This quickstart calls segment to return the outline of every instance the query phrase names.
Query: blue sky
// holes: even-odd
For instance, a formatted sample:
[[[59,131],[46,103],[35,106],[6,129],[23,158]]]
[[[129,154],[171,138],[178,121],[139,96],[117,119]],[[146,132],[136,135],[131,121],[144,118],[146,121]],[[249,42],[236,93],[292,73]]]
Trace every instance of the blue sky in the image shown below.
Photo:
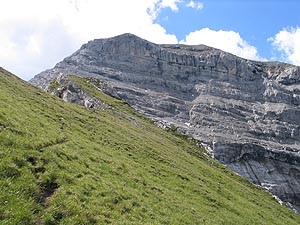
[[[155,43],[205,44],[248,59],[259,60],[275,60],[300,65],[300,0],[294,0],[167,0],[20,0],[0,0],[1,11],[0,20],[0,66],[9,70],[27,81],[41,71],[51,68],[57,63],[74,52],[83,44],[90,40],[115,36],[124,33],[132,33]]]
[[[278,32],[284,28],[287,28],[300,26],[300,1],[294,0],[256,0],[252,1],[248,0],[244,1],[232,0],[227,1],[217,0],[209,0],[205,1],[202,1],[203,7],[200,11],[189,7],[184,7],[184,2],[180,3],[178,11],[173,11],[169,8],[166,8],[161,11],[156,21],[158,23],[165,27],[168,32],[176,35],[179,40],[185,39],[183,38],[192,31],[199,30],[203,28],[208,28],[214,30],[224,30],[229,31],[231,30],[239,33],[241,37],[249,43],[257,48],[261,57],[268,59],[275,57],[279,58],[280,57],[277,51],[272,48],[271,43],[268,39],[275,36]]]

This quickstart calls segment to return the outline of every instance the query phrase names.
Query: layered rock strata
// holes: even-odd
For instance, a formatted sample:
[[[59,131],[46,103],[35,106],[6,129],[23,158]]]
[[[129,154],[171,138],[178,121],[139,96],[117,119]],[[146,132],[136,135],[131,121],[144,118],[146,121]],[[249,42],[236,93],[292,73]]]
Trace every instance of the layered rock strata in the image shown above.
[[[247,60],[219,50],[202,45],[195,46],[177,45],[157,45],[130,34],[125,34],[114,38],[93,40],[84,45],[72,55],[66,58],[52,69],[40,73],[31,80],[33,84],[47,90],[54,78],[75,74],[84,77],[91,77],[102,80],[109,87],[105,91],[128,102],[133,107],[152,118],[174,124],[189,135],[200,140],[207,145],[211,153],[216,159],[255,184],[261,185],[296,210],[300,210],[300,75],[300,67],[277,62],[260,62]]]

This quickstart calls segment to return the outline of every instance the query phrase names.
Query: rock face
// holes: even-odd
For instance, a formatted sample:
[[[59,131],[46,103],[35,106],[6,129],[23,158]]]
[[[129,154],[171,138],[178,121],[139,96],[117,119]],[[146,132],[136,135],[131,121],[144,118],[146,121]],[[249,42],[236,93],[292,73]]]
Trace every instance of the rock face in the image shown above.
[[[74,74],[86,77],[93,77],[104,81],[108,87],[106,91],[124,100],[141,112],[155,119],[174,124],[190,135],[206,144],[215,158],[233,170],[254,183],[264,187],[296,210],[300,210],[300,78],[300,67],[276,62],[259,62],[243,59],[222,51],[202,45],[195,46],[177,45],[157,45],[130,34],[125,34],[114,38],[93,40],[84,45],[76,52],[59,63],[53,68],[35,76],[30,82],[46,90],[52,80],[58,76],[62,77],[69,74]]]
[[[73,103],[84,106],[87,108],[94,110],[98,110],[111,108],[110,106],[96,98],[85,92],[71,79],[70,80],[68,76],[61,75],[57,77],[56,78],[52,84],[54,88],[50,86],[48,87],[48,91],[52,93],[54,95],[64,100],[64,101]],[[100,86],[101,83],[97,82],[94,81],[94,79],[90,79],[92,83],[93,81]]]

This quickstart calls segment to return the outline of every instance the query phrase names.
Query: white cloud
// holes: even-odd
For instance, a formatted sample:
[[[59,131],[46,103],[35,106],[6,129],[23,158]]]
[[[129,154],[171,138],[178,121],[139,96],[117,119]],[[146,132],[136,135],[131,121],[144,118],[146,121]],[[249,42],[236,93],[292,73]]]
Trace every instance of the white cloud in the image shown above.
[[[105,38],[125,33],[132,33],[155,43],[178,43],[176,36],[168,33],[165,28],[155,22],[158,15],[163,8],[168,8],[175,12],[181,9],[179,7],[191,7],[200,9],[203,5],[200,1],[168,0],[55,0],[28,0],[24,1],[18,0],[0,0],[1,9],[0,24],[0,65],[25,79],[29,79],[39,72],[54,66],[58,62],[75,51],[84,43],[90,40],[98,38]],[[239,34],[232,31],[214,31],[207,28],[193,32],[186,36],[186,40],[181,42],[189,44],[199,44],[201,43],[225,50],[246,58],[259,59],[256,48],[248,44],[241,38]]]
[[[202,10],[204,8],[204,4],[201,2],[196,2],[192,0],[187,4],[185,5],[188,7],[193,8],[198,10]]]
[[[173,11],[177,12],[179,9],[179,8],[178,4],[183,2],[183,0],[157,0],[149,7],[148,8],[148,13],[154,21],[154,19],[156,19],[161,10],[165,8],[169,8]]]
[[[174,11],[178,10],[178,4],[182,0],[129,0],[125,1],[115,0],[30,0],[23,1],[17,0],[0,0],[1,5],[0,28],[0,66],[4,67],[15,73],[25,79],[28,79],[37,73],[52,66],[57,62],[79,48],[84,43],[92,39],[109,37],[123,33],[132,33],[157,43],[178,43],[177,39],[175,35],[168,34],[166,30],[160,25],[155,23],[155,15],[163,8],[169,8]]]
[[[281,55],[281,60],[283,60],[299,66],[300,66],[300,29],[299,27],[293,28],[285,28],[283,29],[274,36],[276,37],[269,38],[268,41],[272,42],[272,44],[275,48]]]
[[[258,60],[263,60],[258,54],[257,49],[253,46],[249,45],[246,41],[242,39],[238,32],[230,31],[225,31],[221,30],[217,31],[206,28],[196,31],[192,32],[186,36],[185,40],[183,40],[179,43],[193,45],[203,44],[206,45],[223,50],[247,59]]]
[[[27,52],[32,55],[40,55],[41,51],[40,46],[43,44],[40,42],[44,41],[42,40],[42,36],[36,33],[36,34],[29,35],[27,38],[26,43],[27,41],[26,50],[25,48],[26,52]]]
[[[170,10],[176,11],[180,10],[179,9],[177,4],[182,2],[182,0],[162,0],[160,4],[162,8],[166,8],[168,7],[172,9]]]

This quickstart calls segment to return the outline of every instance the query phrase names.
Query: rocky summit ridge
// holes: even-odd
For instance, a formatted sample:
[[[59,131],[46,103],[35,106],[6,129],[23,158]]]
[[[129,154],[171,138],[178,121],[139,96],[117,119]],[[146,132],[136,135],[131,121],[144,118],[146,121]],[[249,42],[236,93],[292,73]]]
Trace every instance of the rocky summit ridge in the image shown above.
[[[262,62],[247,60],[225,52],[204,45],[190,46],[177,44],[171,45],[160,45],[152,43],[131,34],[124,34],[113,38],[93,40],[84,45],[76,52],[59,63],[52,69],[47,70],[35,76],[30,82],[35,85],[49,91],[52,83],[62,84],[70,74],[101,80],[101,88],[107,93],[124,100],[137,110],[160,122],[163,126],[176,125],[177,129],[201,141],[207,148],[213,157],[224,164],[229,168],[256,184],[264,187],[296,211],[300,210],[300,67],[278,62]],[[50,90],[65,96],[65,100],[69,100],[68,95],[74,100],[76,89],[63,88],[58,90]]]

